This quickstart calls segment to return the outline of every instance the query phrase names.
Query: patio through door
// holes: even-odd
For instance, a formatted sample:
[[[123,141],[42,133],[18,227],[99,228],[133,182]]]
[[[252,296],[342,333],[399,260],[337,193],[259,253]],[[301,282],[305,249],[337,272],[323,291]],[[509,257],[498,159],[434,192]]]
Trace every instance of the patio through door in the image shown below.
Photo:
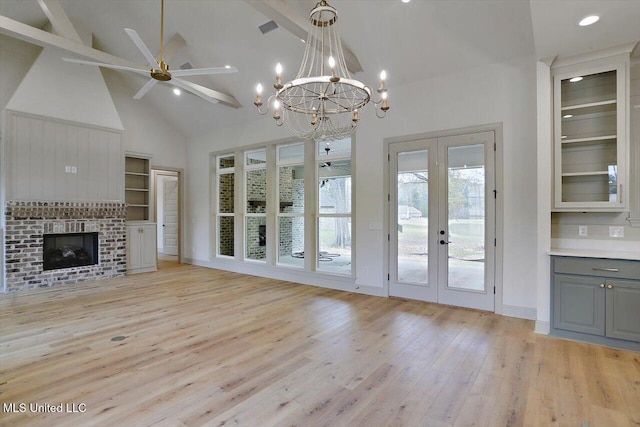
[[[495,136],[493,131],[489,131],[390,144],[390,260],[389,294],[395,296],[494,311],[495,190]]]

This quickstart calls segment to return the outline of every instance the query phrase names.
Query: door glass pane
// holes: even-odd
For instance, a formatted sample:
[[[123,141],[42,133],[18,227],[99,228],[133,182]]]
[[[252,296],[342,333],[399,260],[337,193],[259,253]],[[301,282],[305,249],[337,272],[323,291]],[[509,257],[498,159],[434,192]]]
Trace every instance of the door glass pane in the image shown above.
[[[218,216],[218,240],[219,255],[230,256],[234,256],[234,216]]]
[[[317,152],[318,160],[322,160],[322,157],[330,155],[334,155],[338,154],[343,155],[348,155],[351,151],[351,137],[345,139],[332,141],[318,141],[317,146]]]
[[[219,193],[218,201],[219,205],[219,213],[234,213],[234,173],[229,173],[227,174],[220,174],[218,179],[219,179],[218,185]]]
[[[448,222],[449,242],[447,246],[448,252],[448,274],[447,287],[480,291],[485,291],[484,269],[485,265],[485,181],[484,144],[467,146],[449,147],[447,152]]]
[[[278,263],[290,266],[304,267],[304,217],[278,217],[278,236],[279,240],[278,257]]]
[[[351,160],[336,160],[331,162],[323,162],[318,164],[319,190],[319,210],[321,214],[325,213],[334,214],[347,214],[351,212]]]
[[[279,168],[279,180],[278,184],[279,198],[279,213],[304,213],[304,165],[297,166],[284,166]]]
[[[278,161],[281,162],[285,161],[289,162],[294,161],[298,161],[303,162],[304,158],[304,144],[299,144],[295,145],[282,146],[278,148]]]
[[[266,257],[266,217],[246,217],[246,259],[265,261]]]
[[[351,273],[351,217],[322,217],[318,219],[318,247],[319,247],[317,267],[318,271],[324,271],[347,274]]]
[[[229,168],[233,168],[234,166],[234,162],[235,158],[233,154],[228,156],[224,156],[218,157],[218,167],[221,169]]]
[[[398,153],[397,196],[397,282],[428,283],[428,150]]]
[[[246,172],[246,213],[266,213],[266,169],[258,169],[256,170],[250,170]]]

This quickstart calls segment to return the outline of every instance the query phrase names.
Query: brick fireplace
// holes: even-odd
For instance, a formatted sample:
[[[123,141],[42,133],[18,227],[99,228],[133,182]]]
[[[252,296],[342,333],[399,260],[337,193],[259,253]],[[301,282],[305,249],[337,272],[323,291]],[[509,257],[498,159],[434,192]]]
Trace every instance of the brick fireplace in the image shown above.
[[[71,284],[83,281],[123,276],[126,269],[126,207],[124,203],[114,202],[32,202],[8,201],[5,207],[6,220],[5,239],[5,266],[6,270],[5,291],[9,292],[46,287],[61,284]],[[69,234],[98,233],[98,263],[93,265],[65,268],[45,271],[43,267],[43,253],[44,235]]]

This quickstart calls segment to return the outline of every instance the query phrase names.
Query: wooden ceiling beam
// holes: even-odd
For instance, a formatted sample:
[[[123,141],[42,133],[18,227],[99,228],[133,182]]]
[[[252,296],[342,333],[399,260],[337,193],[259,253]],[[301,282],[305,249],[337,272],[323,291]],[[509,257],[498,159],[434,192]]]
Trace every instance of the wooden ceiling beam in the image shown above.
[[[308,16],[303,16],[296,13],[285,3],[281,0],[243,0],[249,5],[277,23],[280,26],[293,34],[299,39],[306,40],[308,36],[310,28],[310,22]],[[356,55],[346,47],[344,41],[342,41],[343,51],[345,60],[347,67],[351,73],[355,73],[364,71]]]

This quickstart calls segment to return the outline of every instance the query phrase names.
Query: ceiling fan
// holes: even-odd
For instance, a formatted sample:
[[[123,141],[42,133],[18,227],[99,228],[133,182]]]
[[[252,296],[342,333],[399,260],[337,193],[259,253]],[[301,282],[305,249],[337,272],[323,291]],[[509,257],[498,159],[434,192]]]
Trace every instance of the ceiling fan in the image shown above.
[[[137,68],[116,65],[107,63],[94,62],[69,58],[63,58],[64,61],[108,68],[118,70],[132,72],[145,75],[150,75],[151,79],[134,95],[133,99],[141,99],[158,81],[163,82],[171,81],[176,86],[194,94],[212,103],[217,103],[218,101],[199,90],[189,85],[190,84],[176,77],[233,73],[238,72],[237,68],[229,66],[208,68],[180,69],[170,72],[168,64],[164,62],[163,57],[164,31],[164,0],[161,0],[160,48],[159,59],[155,58],[135,30],[131,29],[124,29],[148,62],[151,69]]]

